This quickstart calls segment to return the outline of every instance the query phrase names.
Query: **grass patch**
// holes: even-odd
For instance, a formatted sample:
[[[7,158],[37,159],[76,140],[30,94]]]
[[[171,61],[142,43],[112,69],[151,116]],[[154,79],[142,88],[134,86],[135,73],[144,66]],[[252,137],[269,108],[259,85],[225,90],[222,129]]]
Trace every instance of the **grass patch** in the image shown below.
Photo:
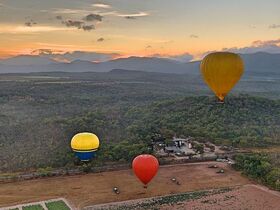
[[[70,208],[66,205],[64,201],[53,201],[55,202],[50,202],[46,203],[46,205],[48,209],[49,210],[70,210]]]
[[[25,206],[21,209],[25,210],[44,210],[44,209],[41,205],[37,204],[37,205]]]

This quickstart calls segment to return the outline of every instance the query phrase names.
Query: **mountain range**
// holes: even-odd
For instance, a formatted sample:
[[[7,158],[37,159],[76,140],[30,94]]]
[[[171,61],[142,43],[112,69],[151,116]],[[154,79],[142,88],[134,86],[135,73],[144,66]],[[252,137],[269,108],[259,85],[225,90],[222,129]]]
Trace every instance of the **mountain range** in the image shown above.
[[[150,57],[134,57],[122,58],[101,62],[93,62],[86,60],[75,60],[69,63],[59,62],[46,57],[30,55],[21,55],[14,57],[0,60],[0,73],[17,73],[40,72],[54,72],[58,71],[65,72],[108,72],[114,69],[122,69],[134,71],[155,72],[164,73],[187,74],[196,75],[200,73],[199,70],[200,61],[188,62],[185,63],[166,58]],[[251,54],[240,54],[244,61],[246,75],[261,75],[265,76],[270,75],[280,75],[280,54],[272,54],[261,52]]]

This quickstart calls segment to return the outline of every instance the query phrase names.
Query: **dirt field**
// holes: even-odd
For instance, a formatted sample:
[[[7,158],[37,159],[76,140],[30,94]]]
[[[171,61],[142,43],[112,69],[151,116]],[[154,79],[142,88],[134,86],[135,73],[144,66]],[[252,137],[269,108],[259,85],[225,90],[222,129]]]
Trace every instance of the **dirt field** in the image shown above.
[[[250,183],[247,179],[243,177],[224,163],[215,163],[220,167],[225,168],[226,174],[216,174],[217,169],[211,169],[207,167],[210,163],[202,163],[181,165],[169,166],[165,166],[161,167],[158,174],[150,184],[148,189],[144,189],[142,185],[133,174],[131,170],[127,170],[94,174],[90,174],[79,176],[74,176],[50,178],[12,183],[0,184],[0,207],[9,206],[24,203],[50,199],[60,197],[64,197],[75,207],[80,208],[96,204],[144,198],[172,194],[208,189],[244,185]],[[121,192],[119,195],[115,195],[112,191],[113,186],[117,186]],[[172,177],[176,177],[179,181],[181,185],[177,185],[170,180]]]
[[[97,205],[86,207],[85,210],[118,210],[122,209],[129,210],[147,210],[151,209],[164,210],[182,210],[186,209],[191,210],[280,210],[280,205],[279,201],[280,197],[280,192],[272,191],[262,186],[254,185],[248,184],[250,185],[245,185],[231,188],[192,192],[153,198],[133,200],[128,201]]]
[[[196,200],[189,201],[176,204],[171,207],[166,205],[159,208],[163,210],[182,209],[188,209],[211,210],[221,210],[219,209],[228,210],[245,210],[243,209],[250,210],[280,210],[280,193],[277,194],[264,188],[258,186],[252,185],[246,185],[248,186],[243,186],[235,190],[228,192],[220,194],[207,196],[207,197]]]

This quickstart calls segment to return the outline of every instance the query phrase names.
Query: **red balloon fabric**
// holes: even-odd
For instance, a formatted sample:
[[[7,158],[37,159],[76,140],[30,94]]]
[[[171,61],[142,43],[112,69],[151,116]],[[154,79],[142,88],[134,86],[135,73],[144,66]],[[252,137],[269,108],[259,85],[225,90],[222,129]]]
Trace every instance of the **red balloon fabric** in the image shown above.
[[[158,159],[151,155],[143,154],[145,155],[140,155],[135,158],[132,163],[132,167],[135,174],[139,179],[140,181],[146,185],[148,184],[157,173],[159,165]]]

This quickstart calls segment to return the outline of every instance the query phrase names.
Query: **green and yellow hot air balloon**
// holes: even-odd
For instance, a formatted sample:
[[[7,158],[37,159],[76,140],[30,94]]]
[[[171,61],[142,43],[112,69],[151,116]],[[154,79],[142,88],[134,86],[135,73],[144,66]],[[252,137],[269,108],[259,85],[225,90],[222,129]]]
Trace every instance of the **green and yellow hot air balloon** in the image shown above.
[[[225,52],[216,52],[208,55],[203,59],[200,66],[201,72],[205,81],[210,88],[214,92],[221,102],[224,102],[225,97],[240,79],[243,74],[244,70],[244,65],[241,57],[235,53]]]
[[[91,133],[83,132],[85,133],[79,133],[74,136],[71,141],[71,147],[77,157],[82,161],[88,161],[92,159],[95,155],[95,152],[98,150],[99,146],[99,139],[95,134]]]

